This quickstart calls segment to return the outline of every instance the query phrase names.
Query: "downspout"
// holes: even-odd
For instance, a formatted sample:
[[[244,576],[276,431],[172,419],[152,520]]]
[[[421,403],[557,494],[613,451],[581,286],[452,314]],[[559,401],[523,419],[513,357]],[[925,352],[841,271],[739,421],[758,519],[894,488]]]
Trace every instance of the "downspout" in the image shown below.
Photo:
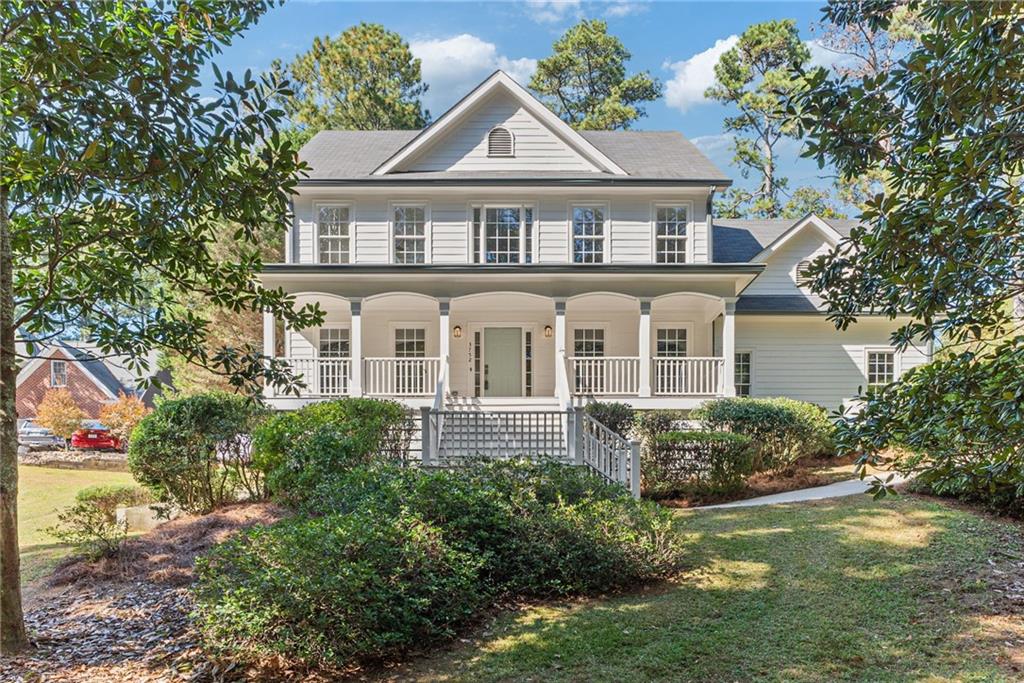
[[[709,189],[706,207],[707,245],[707,262],[710,263],[714,262],[713,225],[713,199],[715,190],[715,186],[710,186]]]

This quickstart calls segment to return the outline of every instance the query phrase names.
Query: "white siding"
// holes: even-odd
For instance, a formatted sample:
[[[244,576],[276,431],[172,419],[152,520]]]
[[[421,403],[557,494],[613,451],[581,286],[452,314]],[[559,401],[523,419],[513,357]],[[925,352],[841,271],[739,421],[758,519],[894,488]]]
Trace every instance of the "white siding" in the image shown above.
[[[796,283],[796,267],[799,262],[812,259],[820,254],[826,253],[831,249],[831,245],[817,229],[807,225],[801,232],[791,237],[780,250],[771,255],[767,261],[765,271],[744,291],[744,295],[808,295],[808,290],[799,288]]]
[[[511,95],[500,93],[494,95],[445,136],[401,168],[403,171],[512,171],[533,170],[598,172],[596,168],[529,113]],[[514,157],[488,157],[487,134],[497,125],[507,128],[514,136]]]
[[[833,325],[822,316],[753,316],[739,315],[736,324],[736,350],[753,352],[752,396],[785,396],[818,404],[832,411],[840,407],[843,401],[857,396],[859,387],[866,387],[865,357],[867,348],[890,347],[890,335],[900,324],[896,322],[865,317],[844,332],[837,331]],[[903,372],[926,361],[924,343],[917,348],[910,348],[897,356],[897,372]]]

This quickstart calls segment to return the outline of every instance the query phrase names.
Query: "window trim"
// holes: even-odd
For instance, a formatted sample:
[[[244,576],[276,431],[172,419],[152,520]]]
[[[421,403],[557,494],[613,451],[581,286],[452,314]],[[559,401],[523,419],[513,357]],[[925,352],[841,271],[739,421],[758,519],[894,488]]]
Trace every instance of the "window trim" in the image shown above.
[[[509,127],[502,125],[496,125],[491,128],[485,137],[485,142],[487,149],[487,158],[515,158],[515,150],[516,144],[515,135]],[[509,137],[509,151],[507,154],[497,153],[492,153],[491,148],[491,137],[497,130],[501,130],[507,133]]]
[[[67,388],[69,383],[68,361],[64,359],[50,359],[50,388]],[[55,379],[56,374],[54,371],[55,365],[59,363],[65,368],[63,369],[64,380],[63,384],[56,384]]]
[[[568,201],[567,206],[566,220],[567,242],[567,262],[572,265],[587,266],[596,264],[588,263],[579,263],[575,262],[574,209],[579,208],[597,208],[603,211],[604,217],[602,228],[602,263],[611,263],[612,259],[611,249],[612,245],[611,234],[612,226],[610,201]]]
[[[756,360],[754,350],[750,348],[736,348],[734,351],[734,390],[736,387],[735,360],[735,355],[742,354],[748,354],[750,359],[749,362],[749,390],[745,397],[754,397]],[[736,396],[741,397],[737,390]]]
[[[893,355],[893,376],[891,381],[895,381],[899,379],[902,373],[901,355],[893,346],[866,346],[864,349],[864,373],[865,387],[869,388],[874,387],[884,386],[884,384],[871,384],[869,378],[869,360],[871,354],[880,353],[885,353]]]
[[[586,329],[598,329],[602,331],[605,347],[603,356],[591,356],[594,357],[614,357],[614,354],[610,354],[608,348],[610,340],[609,332],[610,328],[610,323],[604,322],[579,321],[567,326],[566,341],[566,345],[571,345],[572,353],[565,353],[569,357],[575,357],[575,335],[577,330]]]
[[[348,330],[349,336],[349,355],[337,358],[342,358],[351,359],[352,341],[351,322],[325,322],[316,328],[316,342],[314,348],[314,358],[321,358],[320,354],[321,344],[321,330],[326,329],[344,329]],[[286,350],[286,355],[289,355]]]
[[[696,223],[694,215],[694,201],[690,199],[681,199],[679,200],[656,200],[651,203],[650,212],[650,263],[658,264],[657,256],[658,252],[657,219],[657,212],[659,208],[670,208],[687,207],[687,235],[686,240],[685,263],[694,263],[694,227]],[[668,265],[679,265],[677,264],[664,264]]]
[[[397,358],[397,331],[400,329],[421,329],[424,333],[424,354],[423,358],[429,358],[434,357],[429,354],[431,338],[430,330],[431,326],[430,322],[421,321],[399,321],[390,321],[388,327],[389,328],[390,354],[388,357]]]
[[[415,265],[397,262],[395,256],[395,209],[400,208],[422,208],[424,212],[424,264],[432,264],[432,224],[431,205],[429,200],[411,200],[389,201],[388,206],[388,263],[395,265]]]
[[[521,245],[525,240],[525,209],[531,209],[533,218],[530,249],[527,253],[521,246],[520,252],[520,261],[516,265],[530,265],[538,263],[540,221],[539,216],[539,201],[505,201],[498,200],[475,201],[467,203],[467,263],[483,265],[511,265],[509,264],[487,264],[485,259],[486,227],[486,209],[495,209],[520,208],[520,225],[523,232],[521,236]],[[479,209],[481,226],[480,240],[479,244],[474,245],[474,224],[473,217],[474,209]],[[474,260],[474,255],[479,248],[480,260]],[[525,256],[529,252],[531,263],[526,263]]]
[[[327,201],[323,202],[313,202],[313,258],[314,264],[322,264],[320,257],[320,235],[319,231],[320,223],[319,218],[321,208],[347,208],[349,215],[349,243],[348,264],[356,263],[356,231],[355,208],[354,202],[338,201]]]

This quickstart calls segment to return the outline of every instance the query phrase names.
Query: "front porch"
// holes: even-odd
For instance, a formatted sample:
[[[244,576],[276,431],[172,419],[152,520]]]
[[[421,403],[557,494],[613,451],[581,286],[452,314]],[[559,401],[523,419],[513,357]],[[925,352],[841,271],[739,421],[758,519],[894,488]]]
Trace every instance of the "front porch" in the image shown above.
[[[286,360],[306,385],[297,395],[278,395],[268,388],[267,399],[275,408],[294,408],[309,402],[344,396],[369,396],[399,399],[412,407],[479,409],[488,407],[561,409],[593,400],[626,400],[638,408],[693,408],[709,398],[734,395],[734,299],[697,292],[676,292],[649,297],[613,292],[598,292],[562,297],[520,292],[486,292],[448,298],[401,292],[387,292],[363,298],[344,298],[325,292],[308,291],[296,295],[298,305],[317,300],[327,313],[324,325],[312,330],[285,330],[280,344],[273,319],[265,320],[266,353]]]

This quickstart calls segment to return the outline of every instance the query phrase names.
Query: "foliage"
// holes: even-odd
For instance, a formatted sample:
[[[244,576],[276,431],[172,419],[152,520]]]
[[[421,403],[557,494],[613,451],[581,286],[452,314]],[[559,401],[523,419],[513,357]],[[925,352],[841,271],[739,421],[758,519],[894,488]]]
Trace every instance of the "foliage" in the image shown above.
[[[257,527],[225,543],[197,563],[198,582],[196,591],[198,622],[208,646],[236,660],[249,662],[277,656],[310,667],[342,666],[354,661],[385,658],[451,635],[480,606],[482,598],[476,585],[477,558],[446,543],[441,530],[407,513],[384,515],[367,510],[354,513],[289,519],[269,527]]]
[[[802,457],[829,455],[833,451],[832,434],[833,426],[825,410],[815,405],[787,398],[724,398],[707,402],[693,412],[692,417],[700,421],[706,429],[725,431],[751,436],[760,453],[755,470],[785,470]]]
[[[946,357],[927,369],[905,375],[896,388],[866,394],[864,411],[844,429],[843,444],[871,458],[881,444],[900,441],[929,455],[913,468],[947,476],[992,474],[1010,479],[1022,452],[1024,350],[1017,317],[1006,303],[1024,294],[1020,270],[1024,252],[1024,201],[1020,187],[1024,168],[1024,112],[1020,108],[1019,75],[1024,69],[1024,53],[1020,49],[1024,18],[1014,4],[931,3],[920,5],[920,18],[925,26],[919,45],[888,72],[865,78],[834,77],[819,69],[808,76],[809,90],[793,104],[793,113],[808,136],[807,154],[849,178],[882,169],[889,175],[881,191],[867,201],[860,228],[812,265],[813,288],[823,296],[835,325],[844,330],[866,312],[907,319],[892,336],[898,349],[942,337]],[[827,18],[838,27],[865,25],[881,31],[891,27],[893,2],[835,3],[827,8]],[[990,337],[992,362],[982,362],[973,341]]]
[[[77,403],[68,389],[64,388],[47,390],[37,408],[36,423],[67,441],[81,426],[82,421],[87,416]]]
[[[593,418],[612,431],[625,438],[629,438],[635,421],[635,410],[628,404],[613,402],[595,402],[586,404],[585,409],[586,414]]]
[[[643,450],[647,451],[654,447],[655,441],[658,436],[665,433],[678,430],[680,423],[688,417],[682,410],[657,409],[653,410],[638,411],[634,421],[634,430],[641,443]]]
[[[171,502],[187,512],[202,513],[237,500],[241,489],[252,499],[262,498],[266,493],[261,474],[250,462],[250,433],[264,417],[264,409],[259,405],[241,396],[222,393],[212,393],[161,402],[154,411],[144,418],[133,433],[128,452],[128,463],[133,476],[161,501]]]
[[[662,94],[662,84],[646,71],[626,77],[626,63],[632,56],[618,38],[607,33],[607,22],[599,20],[584,20],[569,29],[554,43],[552,55],[539,61],[529,86],[564,122],[579,130],[608,130],[627,129],[638,119],[646,115],[642,104],[657,100]]]
[[[738,115],[724,118],[724,129],[734,134],[734,162],[746,179],[753,170],[761,179],[758,189],[752,192],[733,188],[723,196],[724,213],[731,216],[776,217],[781,209],[780,192],[786,189],[787,181],[776,173],[775,148],[782,138],[798,138],[798,128],[786,114],[786,100],[802,88],[802,80],[792,74],[810,59],[809,50],[800,38],[794,20],[774,20],[753,25],[744,31],[736,45],[722,54],[714,69],[715,83],[705,91],[706,97],[736,107]]]
[[[289,78],[293,91],[277,99],[299,131],[313,133],[326,129],[363,130],[418,129],[426,125],[430,115],[422,109],[420,98],[429,87],[421,81],[421,65],[400,35],[377,24],[363,22],[347,29],[335,38],[316,37],[310,50],[298,56],[286,67],[279,59],[273,62],[271,69],[278,78]]]
[[[928,27],[922,20],[917,7],[907,0],[886,3],[887,22],[884,26],[867,21],[836,23],[827,19],[812,26],[812,31],[819,35],[814,39],[819,47],[836,56],[831,68],[840,75],[854,78],[875,77],[889,72],[919,43],[921,34]],[[863,10],[867,9],[865,0],[858,0]],[[831,0],[829,4],[836,4],[838,0]]]
[[[127,484],[90,485],[80,490],[75,496],[75,503],[92,505],[100,510],[110,522],[116,521],[116,507],[121,506],[131,507],[145,504],[152,501],[152,497],[147,490],[138,486]]]
[[[680,495],[690,492],[717,494],[732,492],[743,488],[747,476],[754,473],[757,454],[757,448],[750,436],[726,432],[675,431],[657,435],[653,449],[648,449],[641,462],[642,485],[645,496],[660,498]]]
[[[45,531],[62,542],[75,546],[76,552],[93,559],[114,556],[119,552],[127,536],[127,525],[116,521],[95,501],[80,501],[58,514],[58,524]]]
[[[119,439],[123,445],[128,443],[132,432],[137,425],[150,411],[137,396],[130,396],[122,392],[114,403],[106,404],[101,407],[99,418],[102,424],[109,429],[112,434]]]
[[[837,207],[832,195],[827,191],[808,186],[802,186],[793,191],[790,198],[780,211],[780,217],[790,219],[797,220],[812,213],[824,219],[841,219],[846,217]]]

